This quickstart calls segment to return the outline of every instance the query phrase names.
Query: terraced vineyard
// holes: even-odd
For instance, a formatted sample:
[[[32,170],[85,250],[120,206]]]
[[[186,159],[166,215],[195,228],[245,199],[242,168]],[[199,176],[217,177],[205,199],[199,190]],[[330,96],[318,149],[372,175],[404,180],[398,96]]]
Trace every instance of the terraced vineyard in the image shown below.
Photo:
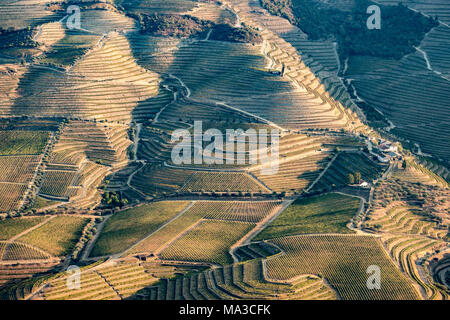
[[[417,207],[406,207],[398,206],[390,209],[385,213],[378,215],[375,213],[370,221],[370,225],[376,225],[378,231],[386,233],[399,233],[421,235],[436,239],[441,239],[447,235],[448,231],[444,228],[438,228],[438,222],[431,216]]]
[[[65,171],[47,170],[46,175],[40,189],[40,193],[44,195],[49,195],[57,197],[66,197],[68,187],[70,186],[75,176],[76,171]]]
[[[40,227],[18,238],[17,240],[24,243],[34,246],[46,251],[50,254],[56,256],[63,256],[71,252],[72,249],[81,235],[82,229],[90,219],[82,217],[64,216],[56,216]]]
[[[426,53],[431,65],[434,70],[448,78],[450,72],[448,62],[450,58],[450,54],[448,51],[448,46],[446,45],[449,41],[450,27],[442,24],[430,31],[426,36],[421,44],[421,48]]]
[[[158,72],[166,72],[172,74],[183,81],[195,102],[217,102],[226,101],[226,105],[236,106],[240,109],[279,124],[284,127],[301,128],[315,126],[326,126],[325,121],[329,124],[334,122],[338,128],[345,126],[345,122],[343,112],[327,97],[320,97],[318,93],[299,88],[292,82],[278,79],[260,70],[265,68],[266,63],[256,48],[246,45],[221,42],[198,41],[182,46],[177,51],[174,47],[177,41],[169,41],[165,39],[151,38],[143,44],[142,40],[135,45],[140,46],[136,57],[147,67]],[[313,81],[314,75],[300,62],[298,56],[293,55],[290,65],[300,64],[299,71],[293,69],[292,73],[304,73]],[[143,45],[147,46],[145,51],[146,57],[140,57],[140,52]],[[155,50],[154,57],[148,57],[148,51]],[[301,114],[297,113],[293,119],[293,110],[298,110],[302,110]],[[205,79],[208,79],[208,87],[203,86]],[[277,112],[273,112],[273,105],[277,107]],[[309,119],[306,119],[306,112],[309,112]],[[260,50],[267,54],[265,50],[262,46]],[[237,74],[233,70],[243,70]],[[278,61],[280,67],[284,60]],[[273,56],[276,56],[276,50],[273,50]],[[208,97],[215,96],[213,101]],[[271,95],[266,94],[270,89]],[[317,113],[316,118],[311,116]],[[251,100],[246,97],[253,96]],[[148,48],[148,42],[152,43]],[[292,54],[287,52],[288,57]]]
[[[277,238],[284,236],[291,235],[313,233],[351,233],[352,231],[346,227],[352,217],[356,215],[360,206],[360,199],[335,193],[329,193],[329,194],[296,200],[260,233],[255,239],[258,240]]]
[[[41,259],[45,260],[50,258],[51,256],[47,253],[41,250],[32,247],[26,244],[18,242],[12,242],[5,247],[3,256],[1,261],[15,260],[13,261],[22,260],[37,260]]]
[[[44,1],[40,2],[32,2],[25,5],[19,2],[20,3],[11,2],[5,3],[0,6],[0,12],[2,15],[2,19],[1,28],[7,28],[12,26],[18,29],[24,28],[28,26],[52,20],[61,18],[59,14],[55,14],[49,11],[45,10],[45,4],[49,1]]]
[[[50,138],[50,132],[39,130],[37,126],[32,126],[34,130],[0,130],[0,212],[7,212],[19,209],[24,203],[26,194],[35,176],[37,169],[43,158],[42,154],[48,143]]]
[[[315,190],[327,190],[337,186],[340,186],[348,184],[348,175],[359,172],[363,181],[372,181],[379,177],[384,168],[377,164],[365,154],[357,153],[340,153],[313,188]]]
[[[393,131],[405,138],[417,142],[421,147],[423,152],[429,153],[448,160],[448,147],[437,135],[445,138],[448,134],[445,128],[441,129],[440,124],[446,121],[447,113],[442,111],[446,109],[444,101],[448,100],[448,81],[428,69],[422,54],[418,52],[405,57],[401,61],[388,62],[389,69],[384,61],[374,61],[372,69],[366,70],[360,66],[359,60],[354,63],[354,70],[350,69],[348,77],[356,78],[352,83],[361,99],[381,110],[396,126]],[[415,101],[420,101],[421,107],[417,109]],[[377,78],[367,80],[370,74]],[[359,79],[356,73],[365,75]]]
[[[195,201],[188,210],[171,222],[155,232],[151,234],[145,239],[130,250],[128,253],[150,252],[159,253],[185,232],[188,231],[202,221],[210,223],[220,222],[237,222],[244,223],[250,226],[261,221],[275,213],[281,209],[281,203],[277,201],[261,201],[255,202],[245,201],[241,202],[229,201]],[[230,246],[234,243],[224,243],[225,246]],[[245,225],[241,225],[240,228],[245,228]],[[218,229],[213,232],[220,232]],[[229,227],[229,224],[224,225]]]
[[[45,174],[39,190],[40,195],[51,200],[68,201],[75,207],[88,207],[98,202],[100,198],[97,188],[105,177],[113,170],[118,170],[128,163],[127,149],[131,143],[127,136],[126,126],[118,124],[106,125],[100,125],[95,122],[83,121],[69,121],[60,131],[58,140],[53,147],[46,165]]]
[[[281,137],[279,144],[279,153],[278,168],[274,174],[265,174],[263,168],[268,168],[271,164],[270,160],[265,163],[263,158],[260,162],[261,164],[251,166],[250,171],[270,188],[274,191],[288,191],[295,192],[307,188],[309,184],[317,178],[320,172],[326,165],[330,159],[330,155],[322,151],[323,142],[327,141],[332,142],[327,136],[320,138],[306,135],[296,134],[288,134]]]
[[[7,156],[3,157],[0,157],[0,164],[1,168],[0,175],[0,180],[3,182],[10,182],[22,184],[26,183],[30,181],[37,166],[40,161],[40,156]]]
[[[2,299],[18,300],[22,300],[26,298],[36,290],[45,281],[43,280],[49,276],[45,276],[46,273],[53,272],[58,266],[58,262],[53,261],[49,262],[33,262],[25,264],[20,264],[19,266],[12,264],[4,264],[0,265],[0,283],[2,287],[0,290],[0,296]],[[40,278],[43,275],[44,279]]]
[[[57,300],[90,300],[88,299],[108,300],[129,299],[140,293],[145,288],[158,282],[158,276],[165,274],[173,274],[174,271],[182,272],[186,272],[190,269],[176,268],[162,265],[158,263],[137,263],[134,261],[123,261],[112,265],[98,266],[98,263],[91,266],[83,267],[80,281],[82,285],[79,289],[68,289],[66,284],[67,280],[67,274],[62,273],[55,276],[49,280],[49,285],[36,299]]]
[[[125,210],[117,213],[108,219],[100,236],[95,245],[91,254],[93,256],[99,256],[108,255],[114,253],[118,253],[126,249],[146,236],[157,230],[172,219],[184,208],[190,203],[186,201],[174,202],[168,201],[164,201],[148,205],[145,205]]]
[[[438,16],[440,20],[446,23],[450,23],[450,5],[444,1],[440,0],[428,0],[419,2],[415,1],[408,0],[403,2],[407,6],[424,13],[424,14],[432,16]],[[378,2],[385,4],[396,4],[396,1],[386,0],[379,0]]]
[[[249,192],[269,192],[268,189],[256,180],[247,174],[243,173],[207,172],[199,172],[194,173],[180,190],[190,190],[194,192],[198,192],[204,190],[221,192],[225,192],[229,190],[235,192],[239,190]]]
[[[186,12],[192,9],[198,5],[195,1],[189,0],[157,0],[149,2],[140,0],[133,0],[129,1],[119,1],[120,5],[127,6],[127,9],[132,10],[136,10],[137,12],[150,13],[156,12],[159,13],[172,13],[176,12],[179,13]]]
[[[39,64],[30,67],[18,84],[17,92],[19,95],[11,109],[4,110],[3,114],[11,114],[42,115],[69,117],[73,115],[83,115],[83,118],[116,121],[130,121],[133,109],[137,107],[145,110],[145,104],[139,103],[157,94],[158,90],[158,76],[142,68],[135,63],[127,39],[122,35],[112,31],[116,28],[128,29],[132,26],[128,20],[124,18],[124,23],[101,23],[100,31],[105,32],[105,27],[111,31],[104,38],[101,33],[96,33],[94,27],[90,26],[92,30],[84,31],[77,30],[68,34],[62,39],[54,44],[51,51],[42,60],[43,65]],[[87,21],[104,21],[101,13],[94,13],[92,19],[86,16]],[[102,111],[102,106],[109,108],[107,113]],[[46,87],[47,83],[53,83],[52,88]],[[66,108],[59,108],[59,104],[64,104]],[[33,98],[28,98],[31,90]],[[126,75],[122,70],[127,70]],[[72,105],[67,105],[70,100]],[[45,66],[50,63],[51,67]]]
[[[190,170],[184,170],[168,168],[152,165],[146,165],[139,173],[139,175],[133,176],[130,185],[147,195],[156,195],[161,192],[173,192],[183,186],[185,182],[194,172]]]
[[[445,247],[445,244],[439,241],[418,237],[390,236],[385,236],[383,240],[384,245],[403,271],[419,285],[424,295],[428,299],[437,300],[448,299],[448,294],[445,289],[434,283],[434,281],[429,279],[423,280],[423,271],[424,266],[421,264],[417,264],[418,257],[437,248]]]
[[[51,282],[50,281],[51,287],[43,293],[46,300],[68,300],[72,299],[81,300],[92,298],[105,299],[118,299],[117,293],[109,286],[101,275],[95,272],[92,272],[83,274],[81,280],[84,285],[83,285],[82,289],[76,290],[68,290],[67,285],[67,278],[62,277]]]
[[[318,153],[315,155],[307,156],[303,159],[287,162],[280,164],[277,174],[271,175],[259,175],[259,170],[255,170],[255,175],[269,187],[275,191],[294,191],[306,189],[310,184],[312,182],[319,176],[320,172],[326,164],[326,161],[329,160],[327,154]]]
[[[26,186],[8,183],[0,183],[0,194],[2,195],[0,199],[0,212],[7,212],[18,208],[21,200],[26,190]]]
[[[313,276],[307,276],[301,277],[288,284],[275,283],[266,281],[263,276],[263,269],[261,261],[255,260],[253,261],[214,269],[208,272],[198,273],[188,276],[164,280],[155,285],[140,292],[135,297],[139,299],[160,300],[176,300],[239,299],[293,299],[300,300],[304,299],[313,300],[322,300],[333,299],[336,297],[334,293],[320,278]]]
[[[282,249],[286,254],[272,258],[267,261],[267,276],[271,279],[287,280],[304,273],[318,274],[324,276],[338,293],[342,299],[416,299],[420,297],[417,291],[405,276],[396,267],[383,250],[378,240],[371,236],[363,236],[349,235],[345,236],[327,235],[313,236],[296,236],[270,240]],[[380,268],[383,279],[381,280],[382,286],[380,290],[369,290],[366,285],[367,277],[366,269],[372,265],[376,265]]]
[[[262,220],[267,216],[271,214],[278,209],[281,203],[280,201],[266,201],[250,202],[246,201],[240,202],[204,201],[197,201],[192,208],[191,206],[190,212],[197,211],[204,212],[207,214],[202,217],[208,219],[239,221],[251,223],[256,223]]]
[[[37,155],[41,154],[47,143],[49,138],[49,132],[41,131],[31,131],[11,130],[7,131],[3,130],[0,133],[0,155]]]
[[[413,183],[421,183],[431,185],[439,185],[440,179],[435,176],[432,172],[427,171],[424,167],[414,163],[414,165],[410,163],[410,165],[405,168],[396,168],[393,174],[393,177],[399,178],[399,179]]]
[[[193,272],[186,276],[180,277],[158,279],[148,273],[159,274],[171,271],[170,267],[147,263],[138,264],[127,262],[123,262],[113,266],[100,267],[95,270],[89,269],[83,272],[81,279],[84,286],[77,290],[68,290],[65,285],[67,277],[62,274],[49,281],[50,284],[38,298],[49,300],[71,300],[100,299],[115,300],[120,298],[127,299],[174,300],[234,299],[334,299],[336,294],[319,278],[312,275],[301,277],[289,284],[268,282],[264,280],[261,261],[255,260],[250,262],[214,269],[215,271]]]
[[[195,261],[200,262],[208,262],[216,264],[225,265],[234,262],[228,252],[229,247],[240,239],[254,227],[254,224],[231,222],[217,221],[202,221],[161,252],[161,258],[169,260]]]
[[[182,169],[147,165],[141,170],[139,175],[134,176],[131,185],[146,194],[151,195],[156,195],[159,193],[172,193],[179,189],[182,192],[220,192],[224,193],[229,191],[234,192],[242,191],[247,192],[256,192],[269,193],[268,188],[249,175],[243,172],[198,171],[187,169]]]
[[[383,29],[366,32],[366,24],[359,26],[361,1],[195,0],[140,0],[84,1],[13,0],[0,3],[0,300],[419,300],[448,300],[449,202],[448,92],[450,52],[449,6],[442,0],[404,1],[411,9],[399,6],[393,23],[410,21],[387,37],[385,33],[388,8],[383,6]],[[71,288],[67,266],[80,266],[80,288]],[[80,8],[80,27],[71,28],[74,17],[67,12],[69,4]],[[330,24],[324,12],[336,14],[336,33],[328,33]],[[381,289],[371,289],[379,267]],[[376,5],[392,5],[395,1],[379,0]],[[245,143],[237,146],[228,142],[230,138]],[[411,14],[412,9],[426,16]],[[351,25],[352,34],[344,34]]]

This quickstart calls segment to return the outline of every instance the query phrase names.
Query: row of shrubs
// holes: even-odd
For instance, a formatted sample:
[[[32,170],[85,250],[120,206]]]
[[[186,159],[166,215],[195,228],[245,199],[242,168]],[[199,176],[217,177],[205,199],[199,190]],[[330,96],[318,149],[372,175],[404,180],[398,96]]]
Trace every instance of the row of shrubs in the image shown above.
[[[72,254],[72,259],[76,261],[80,258],[81,253],[85,247],[88,241],[92,239],[97,231],[96,226],[95,228],[96,223],[101,223],[104,219],[101,217],[92,220],[85,226],[82,232],[82,235],[79,240],[75,246],[73,251]]]

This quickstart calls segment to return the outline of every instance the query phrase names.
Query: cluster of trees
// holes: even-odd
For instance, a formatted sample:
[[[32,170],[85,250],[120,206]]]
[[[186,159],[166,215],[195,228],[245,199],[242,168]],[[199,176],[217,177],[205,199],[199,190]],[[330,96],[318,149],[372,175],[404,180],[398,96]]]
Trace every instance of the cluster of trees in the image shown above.
[[[274,15],[277,15],[283,17],[287,19],[292,23],[296,22],[296,17],[293,12],[292,1],[290,0],[260,0],[262,7],[263,7],[267,10]],[[305,10],[309,10],[310,7],[305,7]]]
[[[244,24],[240,28],[236,28],[228,24],[217,24],[213,26],[213,30],[210,36],[210,40],[226,41],[230,42],[253,43],[261,43],[263,40],[260,34],[254,29]]]
[[[29,27],[22,29],[17,30],[13,28],[4,29],[0,27],[0,49],[11,48],[11,47],[34,48],[38,46],[38,43],[33,40],[34,29],[29,26]]]
[[[325,7],[314,0],[260,0],[263,6],[273,14],[285,17],[292,23],[298,26],[313,40],[324,40],[331,39],[337,41],[343,58],[353,55],[368,55],[380,57],[399,59],[405,55],[414,51],[414,46],[419,45],[425,34],[439,24],[437,19],[429,18],[411,10],[400,3],[396,6],[381,6],[381,29],[375,29],[369,30],[366,23],[369,16],[366,11],[369,6],[375,4],[368,0],[357,0],[352,11],[346,12],[330,7]]]
[[[92,1],[65,0],[67,1],[63,2],[51,2],[46,5],[46,9],[53,12],[65,12],[67,8],[71,5],[76,5],[80,7],[81,9],[100,10],[107,10],[109,9],[114,10],[118,10],[111,4],[96,0]]]
[[[109,191],[102,193],[102,200],[101,202],[104,206],[112,208],[120,207],[121,209],[124,205],[128,204],[128,200],[124,197],[123,197],[121,193],[113,192],[107,192]]]
[[[362,177],[360,172],[355,172],[353,173],[349,173],[347,177],[347,181],[351,186],[351,184],[360,183]]]
[[[244,24],[238,28],[234,27],[229,24],[215,24],[214,22],[200,19],[189,15],[165,14],[159,14],[155,13],[150,15],[140,13],[130,15],[140,22],[140,32],[144,34],[151,34],[157,36],[168,36],[184,38],[205,36],[209,30],[212,30],[210,38],[212,40],[248,43],[262,43],[262,38],[256,30]]]
[[[202,20],[192,16],[187,15],[165,14],[159,14],[157,13],[149,15],[140,13],[132,16],[140,22],[140,32],[144,34],[151,34],[157,36],[189,37],[198,36],[206,32],[208,28],[212,27],[212,22]]]

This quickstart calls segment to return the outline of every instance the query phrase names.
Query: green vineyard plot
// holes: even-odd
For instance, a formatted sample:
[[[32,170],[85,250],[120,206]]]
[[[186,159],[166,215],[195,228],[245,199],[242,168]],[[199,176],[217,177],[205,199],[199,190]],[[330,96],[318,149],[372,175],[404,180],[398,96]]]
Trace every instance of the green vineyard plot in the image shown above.
[[[272,279],[287,280],[304,273],[321,275],[326,278],[342,299],[348,300],[399,299],[419,299],[419,294],[405,275],[401,273],[383,250],[380,243],[374,236],[358,236],[354,235],[346,236],[321,235],[317,236],[298,236],[282,238],[271,241],[282,249],[286,254],[267,260],[267,276]],[[366,270],[371,264],[379,267],[381,271],[381,290],[369,290],[366,284],[368,277]]]
[[[0,240],[8,240],[13,237],[42,222],[47,218],[44,217],[29,217],[24,218],[18,218],[5,220],[0,222],[0,230],[1,228]]]
[[[359,153],[341,153],[335,160],[316,184],[313,188],[315,190],[326,190],[338,186],[342,186],[348,184],[348,175],[360,172],[362,180],[370,182],[377,178],[381,173],[384,168],[378,165],[367,155]]]
[[[280,201],[260,201],[256,202],[252,201],[195,201],[192,206],[187,209],[183,214],[160,229],[150,235],[127,252],[129,253],[150,252],[154,253],[158,252],[178,236],[182,235],[188,228],[195,226],[201,219],[206,219],[210,222],[218,222],[222,221],[256,223],[280,209]]]
[[[254,226],[254,224],[232,222],[216,221],[202,221],[192,229],[178,239],[161,253],[161,258],[169,260],[195,261],[200,262],[206,262],[223,265],[229,264],[233,262],[232,258],[228,252],[229,248],[251,230]]]
[[[57,216],[38,228],[17,239],[19,241],[42,249],[55,256],[63,256],[69,254],[80,237],[84,227],[90,219],[76,216],[75,217],[69,216]]]
[[[117,213],[108,219],[91,253],[91,256],[100,256],[118,253],[128,248],[149,234],[156,230],[171,219],[186,206],[190,202],[184,201],[175,202],[167,201],[144,205],[130,209],[125,210]]]
[[[0,130],[0,155],[38,155],[42,153],[48,141],[49,137],[49,132],[43,131],[30,131],[12,130],[8,131]]]
[[[291,235],[310,233],[354,233],[347,226],[351,219],[357,212],[360,206],[361,199],[334,193],[324,195],[311,197],[296,200],[286,209],[257,236],[255,240],[261,240],[281,237]]]

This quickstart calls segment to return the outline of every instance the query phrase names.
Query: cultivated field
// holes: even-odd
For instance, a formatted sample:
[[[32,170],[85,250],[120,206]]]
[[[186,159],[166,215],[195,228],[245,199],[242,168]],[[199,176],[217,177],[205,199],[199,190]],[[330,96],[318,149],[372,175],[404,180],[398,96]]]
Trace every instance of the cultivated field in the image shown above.
[[[149,236],[144,240],[128,251],[128,253],[149,252],[159,252],[179,236],[193,227],[202,219],[211,222],[242,222],[255,224],[259,222],[263,219],[279,210],[281,203],[278,201],[260,201],[256,202],[252,201],[195,201],[189,209],[180,216]]]
[[[199,192],[203,190],[221,192],[233,191],[234,192],[238,191],[268,193],[268,189],[252,177],[245,173],[236,173],[214,172],[195,172],[181,189],[183,191],[188,191]]]
[[[342,186],[348,184],[348,175],[358,172],[361,174],[361,179],[368,182],[372,181],[379,177],[384,168],[378,165],[371,159],[367,155],[359,153],[345,153],[345,152],[338,155],[337,157],[313,188],[315,190],[327,190],[338,186]]]
[[[43,131],[33,131],[11,130],[6,131],[1,129],[0,134],[0,155],[38,155],[42,153],[48,141],[49,137],[49,132]]]
[[[8,240],[13,237],[38,224],[44,221],[47,218],[41,217],[31,217],[29,218],[17,218],[0,221],[0,227],[2,231],[0,235],[0,240]]]
[[[241,202],[237,201],[228,202],[222,201],[197,201],[189,211],[194,212],[204,212],[203,219],[210,219],[232,221],[238,221],[252,223],[256,223],[264,219],[264,218],[280,208],[281,201],[260,201],[256,202],[244,201]]]
[[[336,299],[335,293],[320,278],[310,275],[300,277],[291,283],[276,283],[268,282],[263,276],[263,268],[260,259],[248,262],[222,267],[199,273],[195,273],[187,276],[161,281],[153,287],[143,290],[135,297],[139,299],[160,300],[203,300],[212,299],[216,300],[227,299],[287,299],[300,300],[304,299],[313,300],[321,300]]]
[[[353,233],[347,226],[350,220],[357,212],[360,206],[360,199],[335,193],[329,193],[329,194],[296,200],[260,233],[257,235],[256,240],[262,240],[282,237],[289,235],[316,233]]]
[[[77,216],[57,216],[38,228],[16,239],[19,241],[39,248],[55,256],[63,256],[69,254],[81,235],[82,231],[84,227],[90,219]]]
[[[389,57],[401,42],[377,48],[378,31],[359,30],[352,9],[353,1],[205,0],[137,0],[93,1],[7,0],[0,7],[0,300],[367,300],[449,300],[448,275],[450,184],[448,111],[450,71],[450,6],[443,0],[402,1],[412,9],[435,19],[435,27],[425,34],[408,32],[394,36],[421,39],[420,43],[408,39],[409,53],[393,59],[377,52],[383,49]],[[203,135],[203,163],[178,163],[173,156],[180,141],[173,136],[181,130],[191,135],[191,160],[198,149],[198,121],[202,121],[202,131],[217,129],[213,139],[228,142],[230,129],[245,139],[245,150],[226,145],[213,151]],[[335,10],[339,23],[329,34],[323,8],[340,9],[352,15],[347,20]],[[81,267],[81,286],[78,290],[67,286],[69,265]],[[70,28],[67,7],[73,4],[81,8],[81,28]],[[373,44],[359,57],[352,42],[355,37]],[[239,133],[238,129],[268,130],[267,140]],[[370,289],[371,269],[380,269],[381,289]],[[279,139],[277,160],[263,144],[269,145]],[[419,31],[425,16],[403,26]],[[378,4],[397,4],[394,0],[378,0]],[[344,35],[350,24],[353,34]],[[386,155],[385,164],[378,156]]]
[[[316,236],[298,236],[276,239],[271,241],[282,249],[286,254],[267,260],[267,274],[270,279],[288,280],[304,273],[321,275],[326,278],[342,299],[364,299],[418,299],[420,296],[408,278],[398,270],[383,249],[379,241],[375,237],[350,235],[342,236],[334,235],[320,235]],[[377,265],[381,271],[381,290],[369,290],[366,285],[367,277],[366,269],[372,265]]]
[[[186,201],[165,201],[152,204],[139,206],[139,207],[124,210],[115,214],[107,220],[101,234],[91,252],[91,256],[100,256],[119,253],[125,250],[149,234],[155,231],[173,218],[185,207],[190,203]]]
[[[41,130],[39,122],[29,124],[32,130],[26,130],[26,124],[23,123],[25,131],[20,129],[21,122],[17,120],[17,130],[0,130],[0,212],[7,212],[19,209],[24,205],[25,196],[35,176],[37,169],[43,158],[42,154],[50,139],[50,132]]]
[[[202,221],[184,234],[167,248],[161,252],[161,258],[167,260],[176,260],[189,261],[206,262],[223,265],[229,264],[234,262],[228,252],[229,248],[251,230],[255,224],[233,222],[217,221]]]

